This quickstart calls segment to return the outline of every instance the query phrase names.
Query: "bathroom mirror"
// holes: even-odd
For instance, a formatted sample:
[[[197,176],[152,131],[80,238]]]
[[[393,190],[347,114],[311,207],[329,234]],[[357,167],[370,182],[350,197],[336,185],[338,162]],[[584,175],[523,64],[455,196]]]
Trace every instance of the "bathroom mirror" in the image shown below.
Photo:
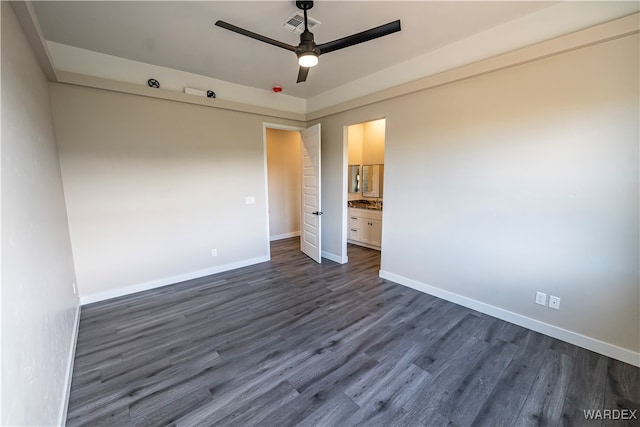
[[[349,193],[359,193],[361,189],[360,165],[348,165],[348,183]]]
[[[361,179],[362,183],[362,195],[365,197],[383,197],[383,184],[384,164],[378,164],[374,165],[362,165],[362,175]]]

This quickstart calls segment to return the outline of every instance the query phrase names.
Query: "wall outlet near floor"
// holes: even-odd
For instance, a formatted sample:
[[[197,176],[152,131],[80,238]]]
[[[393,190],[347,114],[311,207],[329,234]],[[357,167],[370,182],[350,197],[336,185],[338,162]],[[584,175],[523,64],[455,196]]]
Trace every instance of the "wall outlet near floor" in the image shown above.
[[[536,294],[535,303],[541,305],[546,306],[546,304],[547,294],[542,292],[537,292]]]
[[[556,296],[550,296],[549,299],[549,305],[548,303],[549,308],[555,309],[558,310],[560,309],[560,304],[561,298]]]
[[[213,249],[211,249],[211,255],[212,257],[216,257],[217,255],[217,249],[215,248]]]

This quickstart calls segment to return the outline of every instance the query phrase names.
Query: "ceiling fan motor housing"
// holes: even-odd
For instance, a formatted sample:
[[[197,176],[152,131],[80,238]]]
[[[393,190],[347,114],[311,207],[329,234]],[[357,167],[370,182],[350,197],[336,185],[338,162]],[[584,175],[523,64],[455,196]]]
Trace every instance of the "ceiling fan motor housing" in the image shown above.
[[[317,46],[314,40],[314,35],[306,29],[300,36],[300,44],[296,47],[295,54],[299,57],[305,54],[313,53],[317,56],[319,56],[321,52]]]
[[[313,7],[313,1],[296,1],[296,6],[300,9],[304,11],[305,28],[303,32],[300,36],[300,44],[296,47],[295,52],[298,58],[307,55],[312,55],[319,56],[321,53],[314,40],[314,35],[308,30],[307,23],[307,11]]]

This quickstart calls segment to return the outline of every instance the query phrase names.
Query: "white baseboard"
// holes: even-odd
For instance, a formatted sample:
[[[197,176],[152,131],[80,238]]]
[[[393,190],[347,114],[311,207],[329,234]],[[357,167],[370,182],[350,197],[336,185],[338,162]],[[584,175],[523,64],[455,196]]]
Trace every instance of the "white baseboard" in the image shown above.
[[[293,232],[276,235],[270,237],[270,241],[282,240],[283,239],[295,237],[299,237],[300,235],[300,231],[295,231],[297,232]]]
[[[347,243],[348,243],[364,247],[376,250],[381,251],[381,246],[371,245],[367,243],[358,241],[354,241],[350,239],[347,239]]]
[[[492,316],[572,344],[635,366],[640,367],[640,354],[624,348],[593,338],[534,319],[460,295],[413,280],[384,270],[379,270],[379,277],[417,290]]]
[[[337,255],[324,251],[322,251],[321,255],[322,257],[340,264],[344,264],[348,262],[348,257],[346,256],[341,257]]]
[[[80,297],[80,304],[85,305],[117,297],[174,284],[202,277],[268,261],[271,259],[267,255],[259,257],[253,258],[200,270],[142,283],[132,285],[103,292],[88,295]]]
[[[70,396],[72,377],[74,365],[77,341],[79,331],[80,315],[80,304],[76,308],[74,323],[73,334],[70,345],[69,352],[69,359],[67,363],[67,370],[65,379],[64,390],[65,393],[60,411],[58,426],[66,426],[67,414]]]

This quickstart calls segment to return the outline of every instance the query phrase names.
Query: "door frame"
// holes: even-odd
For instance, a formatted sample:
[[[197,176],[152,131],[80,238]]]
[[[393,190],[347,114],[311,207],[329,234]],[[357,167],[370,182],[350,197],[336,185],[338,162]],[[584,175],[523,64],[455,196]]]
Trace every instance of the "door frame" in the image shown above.
[[[267,122],[263,122],[263,156],[265,192],[265,214],[264,216],[266,224],[266,248],[267,258],[271,260],[270,243],[271,243],[270,238],[269,201],[268,169],[267,154],[267,130],[268,128],[288,131],[299,132],[307,128],[304,127],[293,126]]]
[[[349,133],[348,129],[352,124],[343,125],[343,148],[342,181],[342,234],[341,238],[342,246],[342,264],[348,263],[348,255],[347,246],[349,222],[348,217],[348,171],[349,149],[348,145],[349,141],[348,137]]]
[[[386,155],[387,140],[387,130],[388,117],[385,115],[367,119],[360,120],[343,125],[343,149],[342,174],[343,178],[342,193],[342,204],[343,208],[342,213],[342,241],[343,263],[348,263],[348,255],[347,246],[349,222],[348,207],[348,167],[349,153],[348,128],[352,126],[378,120],[385,119],[385,153]],[[380,252],[382,256],[382,247],[381,245]]]

